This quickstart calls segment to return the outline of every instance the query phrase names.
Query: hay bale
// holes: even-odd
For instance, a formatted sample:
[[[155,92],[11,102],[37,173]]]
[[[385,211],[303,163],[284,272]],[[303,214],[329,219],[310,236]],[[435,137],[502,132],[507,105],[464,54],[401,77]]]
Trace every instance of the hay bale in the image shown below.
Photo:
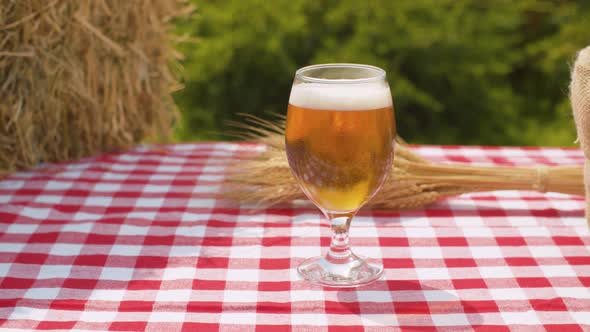
[[[168,138],[176,112],[171,93],[179,87],[170,68],[176,55],[169,37],[171,25],[170,19],[185,9],[184,1],[172,0],[141,1],[137,0],[5,0],[0,7],[0,173],[29,168],[41,162],[58,162],[128,147],[146,139],[159,140]]]

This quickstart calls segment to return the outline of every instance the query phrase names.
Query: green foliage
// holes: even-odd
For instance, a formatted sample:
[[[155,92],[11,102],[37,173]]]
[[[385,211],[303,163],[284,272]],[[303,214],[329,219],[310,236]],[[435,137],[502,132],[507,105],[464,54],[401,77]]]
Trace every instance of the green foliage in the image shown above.
[[[569,68],[577,50],[590,43],[590,8],[586,1],[430,0],[399,1],[383,0],[362,1],[350,0],[223,0],[197,1],[198,14],[192,19],[178,23],[178,31],[200,38],[196,44],[183,44],[185,89],[175,96],[184,117],[177,134],[181,140],[223,138],[227,120],[239,119],[236,113],[249,113],[263,116],[271,112],[285,113],[291,84],[296,68],[315,63],[346,62],[374,64],[386,70],[393,94],[399,134],[408,141],[435,144],[538,145],[571,145],[576,136],[568,100]]]

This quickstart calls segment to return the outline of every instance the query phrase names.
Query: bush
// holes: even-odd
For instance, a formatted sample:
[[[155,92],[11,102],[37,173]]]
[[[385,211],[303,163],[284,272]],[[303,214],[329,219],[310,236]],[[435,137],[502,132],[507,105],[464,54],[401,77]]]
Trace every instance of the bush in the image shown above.
[[[240,112],[263,116],[271,112],[285,113],[291,83],[296,68],[315,63],[348,62],[373,64],[386,69],[394,98],[399,134],[410,142],[440,144],[529,145],[571,145],[576,136],[568,100],[569,66],[577,50],[590,42],[588,38],[590,9],[584,1],[525,1],[429,0],[403,1],[377,0],[366,3],[352,0],[276,0],[206,1],[198,0],[198,16],[178,24],[179,31],[199,37],[197,44],[183,45],[185,82],[186,88],[175,96],[184,116],[177,136],[183,140],[224,138],[225,122]]]

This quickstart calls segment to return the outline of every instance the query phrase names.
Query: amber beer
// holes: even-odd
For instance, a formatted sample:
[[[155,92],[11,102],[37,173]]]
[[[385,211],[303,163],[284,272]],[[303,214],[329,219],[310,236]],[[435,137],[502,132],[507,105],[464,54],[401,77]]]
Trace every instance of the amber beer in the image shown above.
[[[394,114],[389,87],[383,83],[361,84],[331,84],[301,83],[293,86],[288,107],[286,139],[286,147],[289,163],[292,171],[307,197],[326,212],[341,213],[355,211],[371,198],[380,187],[391,167],[395,130]]]

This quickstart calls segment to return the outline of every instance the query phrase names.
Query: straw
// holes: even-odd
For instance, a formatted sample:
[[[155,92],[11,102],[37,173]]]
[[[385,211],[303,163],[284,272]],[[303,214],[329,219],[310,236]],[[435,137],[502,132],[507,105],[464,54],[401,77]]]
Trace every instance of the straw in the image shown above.
[[[0,8],[0,111],[0,175],[23,169],[27,169],[43,162],[57,162],[126,148],[145,140],[156,141],[169,139],[177,111],[170,94],[179,87],[171,68],[175,60],[175,51],[170,40],[171,18],[186,9],[185,1],[167,0],[137,1],[105,0],[20,0],[4,2]]]

